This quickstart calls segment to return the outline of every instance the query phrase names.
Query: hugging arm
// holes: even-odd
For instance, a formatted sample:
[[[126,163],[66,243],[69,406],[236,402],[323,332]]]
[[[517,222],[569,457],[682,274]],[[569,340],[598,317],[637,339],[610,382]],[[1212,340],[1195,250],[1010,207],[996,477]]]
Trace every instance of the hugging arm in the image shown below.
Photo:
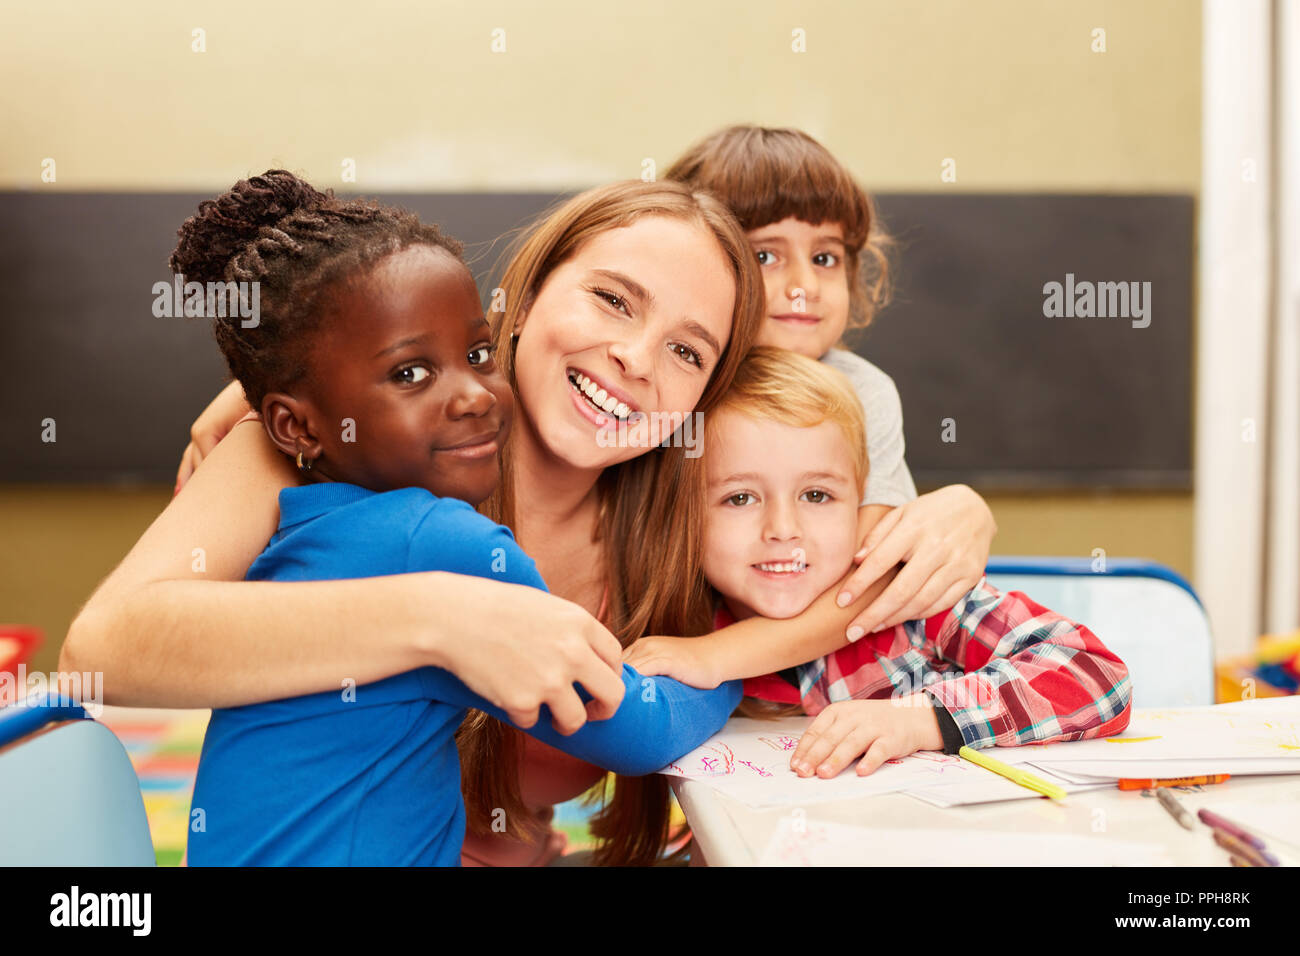
[[[844,631],[854,616],[865,608],[869,601],[884,590],[891,579],[890,573],[873,583],[851,606],[837,606],[836,597],[851,576],[850,572],[795,617],[780,620],[754,616],[698,638],[649,637],[639,640],[624,652],[624,660],[647,674],[668,674],[696,686],[710,687],[727,680],[761,676],[817,659],[847,644]],[[858,534],[860,542],[885,508],[874,504],[858,508]]]
[[[259,422],[237,425],[208,456],[179,493],[85,605],[70,628],[60,658],[61,670],[102,672],[105,703],[133,706],[228,707],[336,689],[343,673],[363,684],[426,665],[450,667],[475,689],[527,726],[545,704],[559,727],[572,732],[586,720],[611,711],[621,699],[617,640],[576,605],[528,587],[446,573],[409,574],[365,579],[310,582],[243,582],[242,578],[277,528],[279,490],[296,481],[292,467],[271,445]],[[586,708],[571,684],[581,679],[598,701]],[[604,679],[589,676],[600,661]]]
[[[967,486],[949,486],[896,508],[867,504],[858,508],[858,538],[864,545],[854,558],[863,562],[794,618],[779,620],[753,617],[699,638],[648,637],[624,651],[624,660],[651,674],[669,674],[697,686],[710,687],[724,680],[759,676],[802,664],[836,651],[850,641],[903,621],[936,614],[948,609],[981,580],[996,526],[985,502]]]
[[[541,741],[606,770],[625,775],[643,775],[658,771],[709,739],[722,728],[741,699],[741,684],[735,680],[712,690],[698,690],[666,677],[645,677],[626,664],[622,668],[623,702],[612,718],[588,724],[571,736],[558,735],[544,719],[525,731]],[[468,691],[455,676],[443,670],[429,668],[423,673],[430,698],[484,711],[499,719],[508,719],[501,710]]]

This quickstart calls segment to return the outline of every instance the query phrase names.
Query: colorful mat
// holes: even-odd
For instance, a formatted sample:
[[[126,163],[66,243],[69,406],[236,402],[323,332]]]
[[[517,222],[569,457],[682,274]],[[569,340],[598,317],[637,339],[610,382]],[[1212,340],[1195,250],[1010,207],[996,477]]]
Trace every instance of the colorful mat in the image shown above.
[[[99,721],[110,728],[123,744],[138,776],[158,866],[179,866],[184,855],[193,787],[209,711],[167,711],[106,707]],[[557,806],[553,825],[568,836],[567,854],[592,849],[593,842],[589,829],[589,819],[599,806],[579,798]],[[680,811],[674,805],[674,823],[680,820]]]
[[[162,711],[106,707],[99,720],[115,734],[126,750],[138,776],[158,866],[178,866],[184,856],[192,792],[203,738],[209,716],[207,711]]]

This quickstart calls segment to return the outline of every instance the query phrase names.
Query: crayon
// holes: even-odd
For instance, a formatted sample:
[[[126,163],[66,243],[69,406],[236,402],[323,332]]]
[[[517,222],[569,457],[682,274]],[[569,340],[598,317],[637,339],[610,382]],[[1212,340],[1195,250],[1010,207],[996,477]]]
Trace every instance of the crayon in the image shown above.
[[[1240,839],[1216,827],[1213,832],[1215,842],[1235,856],[1241,857],[1254,866],[1275,867],[1280,865],[1280,861],[1270,853],[1247,845]]]
[[[1157,790],[1156,795],[1159,802],[1175,819],[1180,825],[1189,830],[1194,830],[1194,822],[1192,816],[1168,790]]]
[[[1222,830],[1246,844],[1259,850],[1267,849],[1262,840],[1247,831],[1238,825],[1206,809],[1200,809],[1197,814],[1198,818],[1207,825],[1215,829]]]
[[[1230,774],[1216,774],[1173,778],[1149,779],[1120,779],[1118,785],[1120,790],[1133,790],[1152,789],[1164,787],[1202,785],[1222,783],[1230,778]]]

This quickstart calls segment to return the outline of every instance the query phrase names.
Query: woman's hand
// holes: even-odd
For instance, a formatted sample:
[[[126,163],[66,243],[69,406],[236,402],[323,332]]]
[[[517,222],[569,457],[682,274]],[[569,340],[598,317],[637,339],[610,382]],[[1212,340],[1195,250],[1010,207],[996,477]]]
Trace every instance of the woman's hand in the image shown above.
[[[689,638],[662,636],[649,636],[641,638],[622,652],[622,659],[644,676],[667,676],[687,685],[701,689],[714,689],[721,683],[707,651],[713,642],[706,638]]]
[[[251,410],[239,381],[231,381],[204,410],[191,426],[191,440],[185,450],[178,470],[174,494],[178,493],[202,461],[229,432],[238,421]]]
[[[846,635],[850,641],[906,621],[928,617],[952,607],[958,599],[978,583],[985,571],[996,527],[990,508],[976,492],[962,484],[937,489],[887,513],[871,530],[862,549],[854,557],[862,562],[836,599],[841,608],[856,600],[872,582],[901,561],[904,565],[892,583],[851,622]]]
[[[835,777],[856,758],[863,757],[856,768],[859,776],[868,776],[887,760],[903,757],[920,750],[942,750],[943,742],[937,716],[927,694],[919,693],[898,699],[851,700],[832,703],[820,713],[804,733],[791,759],[790,766],[801,777],[816,776],[827,779]]]

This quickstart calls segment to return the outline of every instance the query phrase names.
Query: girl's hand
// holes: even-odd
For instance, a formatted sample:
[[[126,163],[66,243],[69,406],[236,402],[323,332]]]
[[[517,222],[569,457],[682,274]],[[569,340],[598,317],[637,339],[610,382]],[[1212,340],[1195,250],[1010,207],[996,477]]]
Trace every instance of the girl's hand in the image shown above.
[[[923,619],[948,609],[981,580],[997,527],[987,503],[967,485],[952,485],[933,491],[887,513],[874,527],[854,559],[862,562],[836,600],[842,608],[857,599],[872,582],[901,561],[904,565],[892,583],[851,622],[846,635],[850,641],[909,620]]]
[[[238,421],[251,410],[239,381],[231,381],[204,410],[191,426],[191,441],[184,451],[178,471],[174,494],[178,493],[202,461],[229,432]]]
[[[541,590],[521,585],[506,585],[516,590],[509,600],[502,600],[501,583],[467,576],[458,586],[466,597],[483,596],[471,604],[480,609],[472,622],[472,633],[457,640],[439,642],[436,664],[454,673],[467,687],[503,709],[514,723],[525,730],[537,723],[541,706],[549,707],[554,728],[563,735],[575,733],[586,721],[610,718],[622,704],[625,690],[622,678],[621,647],[616,637],[581,606]],[[584,705],[573,684],[579,684],[594,698]]]
[[[834,702],[820,713],[805,732],[791,758],[790,767],[801,777],[816,776],[827,779],[835,777],[851,762],[861,756],[857,769],[858,776],[868,776],[887,760],[906,756],[919,750],[942,750],[943,742],[938,720],[929,697],[922,692],[907,697]]]
[[[641,638],[623,651],[622,659],[644,676],[666,676],[700,689],[715,689],[720,683],[708,654],[709,639],[657,636],[647,636]]]

